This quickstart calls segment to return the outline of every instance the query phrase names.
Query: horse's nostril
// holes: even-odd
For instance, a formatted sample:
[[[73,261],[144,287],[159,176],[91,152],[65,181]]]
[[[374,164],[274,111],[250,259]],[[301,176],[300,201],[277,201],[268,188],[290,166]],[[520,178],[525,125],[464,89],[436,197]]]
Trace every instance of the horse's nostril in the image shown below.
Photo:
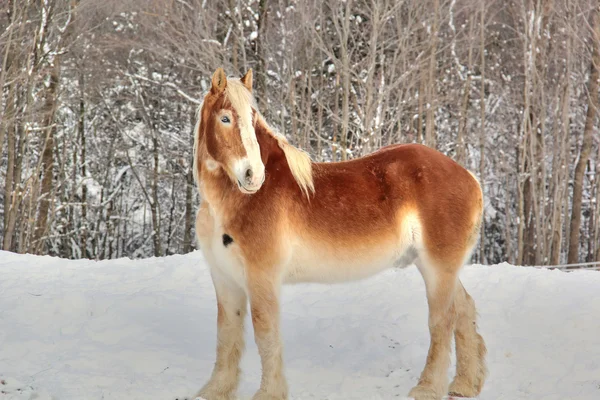
[[[245,178],[247,182],[251,182],[253,175],[252,169],[248,168],[245,173]]]

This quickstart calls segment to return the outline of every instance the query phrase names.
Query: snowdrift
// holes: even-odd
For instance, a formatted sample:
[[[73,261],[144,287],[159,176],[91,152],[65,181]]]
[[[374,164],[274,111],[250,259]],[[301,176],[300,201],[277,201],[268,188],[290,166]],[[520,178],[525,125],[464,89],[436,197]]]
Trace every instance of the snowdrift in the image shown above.
[[[111,399],[170,400],[179,395],[195,393],[209,376],[214,361],[216,308],[211,280],[202,253],[141,260],[75,261],[0,252],[0,392],[0,399]],[[423,281],[414,266],[403,270],[390,270],[364,281],[335,285],[308,284],[284,287],[282,331],[286,369],[292,399],[382,399],[403,398],[417,380],[424,363],[428,345],[427,308]],[[585,271],[568,273],[503,265],[491,266],[467,266],[460,277],[478,305],[480,329],[487,343],[490,375],[480,399],[585,399],[600,399],[600,272]],[[249,321],[246,325],[247,349],[242,365],[244,374],[239,398],[249,399],[260,382],[260,364]]]

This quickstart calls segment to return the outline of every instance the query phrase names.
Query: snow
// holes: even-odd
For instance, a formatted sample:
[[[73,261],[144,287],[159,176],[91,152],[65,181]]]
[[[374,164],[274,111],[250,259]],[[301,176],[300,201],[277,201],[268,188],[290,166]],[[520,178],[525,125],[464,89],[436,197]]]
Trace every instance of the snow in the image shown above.
[[[169,399],[195,393],[209,376],[214,361],[216,306],[208,270],[201,253],[141,260],[77,261],[0,252],[0,400],[51,399]],[[284,287],[282,325],[286,371],[292,399],[380,399],[403,398],[417,380],[424,363],[428,345],[427,310],[423,281],[414,266],[403,270],[390,270],[364,281],[335,285],[308,284]],[[467,266],[460,277],[478,305],[480,331],[487,342],[490,376],[479,399],[600,399],[600,273],[588,271],[568,273],[504,265],[492,266]],[[239,398],[249,399],[260,382],[260,364],[249,321],[246,322],[247,350],[242,363],[243,375]]]

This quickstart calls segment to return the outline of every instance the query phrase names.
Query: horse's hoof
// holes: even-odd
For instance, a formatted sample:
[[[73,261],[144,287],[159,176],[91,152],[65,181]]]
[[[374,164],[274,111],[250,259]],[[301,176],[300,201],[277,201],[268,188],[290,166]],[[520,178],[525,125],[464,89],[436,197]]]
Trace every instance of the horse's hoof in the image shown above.
[[[236,400],[237,396],[233,393],[227,393],[205,390],[203,390],[194,396],[187,398],[181,400]]]
[[[267,393],[263,391],[259,390],[252,398],[252,400],[287,400],[288,398],[287,394],[283,393],[279,395],[275,395]]]
[[[201,396],[197,395],[192,395],[194,396],[190,396],[176,397],[175,400],[208,400]]]
[[[462,390],[464,391],[450,391],[448,392],[448,396],[459,398],[475,398],[477,395],[475,391],[468,391]]]
[[[451,396],[469,398],[475,397],[479,394],[477,390],[471,385],[467,383],[463,382],[459,380],[454,380],[450,385],[448,394]]]
[[[409,392],[408,397],[411,397],[416,400],[438,400],[442,399],[443,395],[436,393],[434,389],[428,387],[420,386],[416,386]]]

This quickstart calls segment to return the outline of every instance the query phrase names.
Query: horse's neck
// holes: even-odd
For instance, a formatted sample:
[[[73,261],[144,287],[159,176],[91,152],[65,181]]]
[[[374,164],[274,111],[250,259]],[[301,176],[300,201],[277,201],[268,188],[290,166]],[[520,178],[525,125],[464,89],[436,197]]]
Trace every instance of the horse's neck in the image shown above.
[[[271,130],[266,124],[262,118],[259,118],[255,124],[255,130],[256,136],[261,152],[261,157],[266,169],[273,168],[275,164],[277,164],[282,161],[282,156],[285,160],[285,156],[283,151],[280,147],[277,140]]]
[[[200,178],[200,194],[203,202],[208,203],[213,209],[221,207],[225,200],[232,200],[232,196],[238,195],[231,188],[232,185],[228,176],[223,170],[210,171],[205,168],[202,172]]]
[[[271,132],[266,124],[260,124],[263,120],[259,119],[256,125],[255,129],[261,150],[264,165],[267,172],[270,176],[270,187],[289,188],[294,191],[299,190],[302,194],[307,196],[311,193],[314,193],[313,171],[313,164],[308,155],[300,150],[292,146],[281,136],[275,135]]]

